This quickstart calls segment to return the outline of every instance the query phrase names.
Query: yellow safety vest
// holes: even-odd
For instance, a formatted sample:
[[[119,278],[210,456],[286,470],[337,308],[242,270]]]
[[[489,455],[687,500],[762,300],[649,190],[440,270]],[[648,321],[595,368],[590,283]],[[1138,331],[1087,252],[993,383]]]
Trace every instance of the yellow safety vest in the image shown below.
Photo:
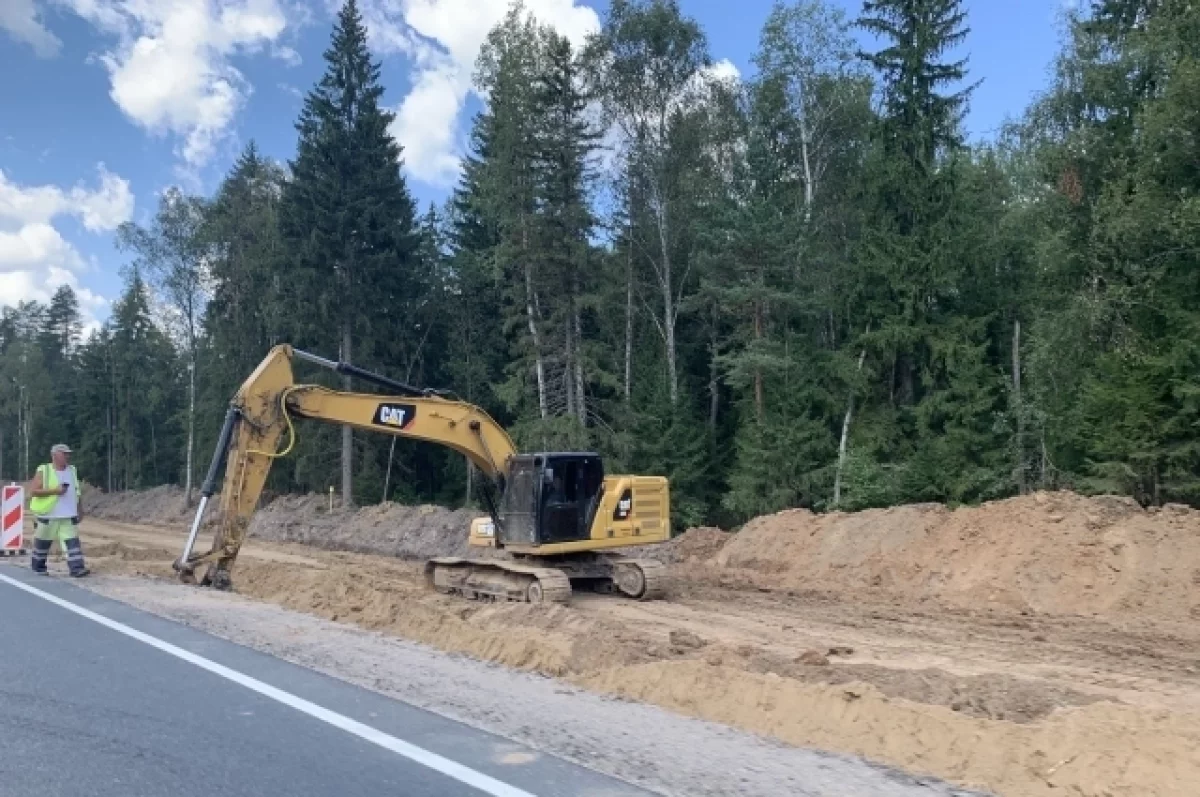
[[[30,512],[38,517],[43,517],[52,512],[59,498],[58,494],[49,496],[31,497],[29,504]],[[38,472],[42,474],[43,489],[56,489],[59,484],[56,470],[51,463],[46,463],[39,466]],[[82,497],[82,486],[79,480],[75,466],[70,466],[73,482],[76,488],[76,500],[79,501]]]

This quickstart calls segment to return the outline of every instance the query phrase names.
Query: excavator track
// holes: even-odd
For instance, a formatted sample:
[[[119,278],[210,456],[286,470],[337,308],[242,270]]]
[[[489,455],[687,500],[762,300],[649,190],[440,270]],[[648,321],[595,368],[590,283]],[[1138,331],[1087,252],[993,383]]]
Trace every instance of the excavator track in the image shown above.
[[[533,566],[502,560],[479,560],[449,557],[430,560],[426,564],[426,580],[430,588],[444,594],[458,594],[471,599],[540,603],[568,603],[572,593],[571,583],[566,574],[554,568]]]
[[[667,570],[662,563],[652,560],[626,558],[617,556],[588,554],[573,557],[531,558],[523,561],[492,559],[438,558],[426,562],[426,582],[431,589],[444,594],[456,594],[470,599],[541,603],[568,603],[575,588],[594,589],[603,593],[616,593],[635,600],[644,601],[661,599],[666,596]],[[539,564],[526,564],[531,560]]]
[[[652,560],[619,558],[614,560],[614,585],[622,594],[640,601],[656,600],[666,598],[667,570],[662,563]],[[640,574],[631,578],[626,575],[632,568]]]

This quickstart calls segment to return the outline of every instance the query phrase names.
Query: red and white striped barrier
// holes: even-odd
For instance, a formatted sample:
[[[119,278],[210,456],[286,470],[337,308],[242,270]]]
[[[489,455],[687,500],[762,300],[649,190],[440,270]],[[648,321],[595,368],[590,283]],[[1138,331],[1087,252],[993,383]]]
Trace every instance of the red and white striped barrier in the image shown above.
[[[0,520],[3,524],[0,528],[0,556],[24,555],[26,552],[24,546],[24,500],[23,487],[16,485],[7,485],[2,487],[2,503],[0,503]]]

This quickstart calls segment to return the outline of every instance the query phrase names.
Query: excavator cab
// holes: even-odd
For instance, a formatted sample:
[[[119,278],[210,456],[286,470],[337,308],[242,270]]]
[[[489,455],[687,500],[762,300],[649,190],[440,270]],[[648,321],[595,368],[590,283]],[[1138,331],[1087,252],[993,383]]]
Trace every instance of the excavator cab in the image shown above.
[[[500,518],[499,541],[502,546],[538,546],[550,544],[576,542],[590,539],[594,515],[605,483],[602,457],[594,453],[540,453],[515,456],[510,460],[504,493],[498,508]]]

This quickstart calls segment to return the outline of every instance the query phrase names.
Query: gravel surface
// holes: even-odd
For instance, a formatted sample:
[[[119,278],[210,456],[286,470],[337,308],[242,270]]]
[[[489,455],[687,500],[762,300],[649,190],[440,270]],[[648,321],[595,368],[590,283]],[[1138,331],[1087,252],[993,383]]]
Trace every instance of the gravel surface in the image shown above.
[[[776,797],[901,797],[974,794],[931,779],[918,778],[851,758],[789,747],[719,725],[677,715],[655,707],[596,695],[545,677],[521,673],[460,656],[449,656],[427,647],[226,594],[125,577],[101,576],[84,584],[96,592],[219,636],[548,752],[661,794],[706,797],[725,795]]]

